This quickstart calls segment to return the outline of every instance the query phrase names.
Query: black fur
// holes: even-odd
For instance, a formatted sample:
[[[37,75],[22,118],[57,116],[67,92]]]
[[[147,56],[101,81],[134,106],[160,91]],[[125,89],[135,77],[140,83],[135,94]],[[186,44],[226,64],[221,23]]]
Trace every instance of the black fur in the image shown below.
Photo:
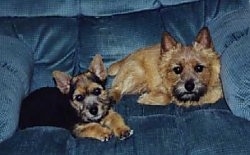
[[[89,70],[84,73],[89,80],[99,84],[105,89],[106,79],[102,81],[99,77],[94,74],[96,73],[94,73]],[[89,72],[90,76],[87,76]]]
[[[65,128],[71,130],[72,130],[74,124],[79,123],[81,122],[81,118],[78,117],[76,113],[75,109],[73,109],[69,102],[70,98],[70,96],[68,95],[62,94],[58,88],[54,87],[46,87],[33,91],[28,97],[23,100],[20,113],[19,126],[20,130],[28,127],[37,126],[53,126]],[[33,120],[31,119],[34,118]]]
[[[53,126],[58,127],[65,128],[72,131],[75,124],[80,123],[88,123],[94,121],[89,121],[85,120],[85,121],[81,118],[75,108],[74,109],[69,101],[73,101],[73,94],[76,88],[76,84],[71,81],[70,84],[70,89],[68,94],[64,94],[56,87],[44,87],[34,91],[27,97],[23,100],[20,112],[19,124],[19,128],[22,129],[29,127],[38,126]],[[90,71],[83,72],[78,75],[80,76],[82,74],[86,77],[91,81],[99,84],[103,86],[104,89],[105,81],[101,81],[95,74]],[[104,114],[104,115],[101,119],[107,115],[108,114]],[[96,123],[101,120],[95,120]],[[111,109],[111,102],[109,106]]]

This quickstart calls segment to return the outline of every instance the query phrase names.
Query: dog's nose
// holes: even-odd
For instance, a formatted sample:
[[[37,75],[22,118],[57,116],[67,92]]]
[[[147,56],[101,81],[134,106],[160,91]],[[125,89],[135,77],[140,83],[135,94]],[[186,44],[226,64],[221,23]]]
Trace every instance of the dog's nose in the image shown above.
[[[192,80],[188,80],[185,84],[185,89],[190,92],[195,88],[194,80],[190,79]]]
[[[90,106],[89,112],[93,115],[97,115],[98,113],[98,107],[96,106],[92,106],[91,108]]]

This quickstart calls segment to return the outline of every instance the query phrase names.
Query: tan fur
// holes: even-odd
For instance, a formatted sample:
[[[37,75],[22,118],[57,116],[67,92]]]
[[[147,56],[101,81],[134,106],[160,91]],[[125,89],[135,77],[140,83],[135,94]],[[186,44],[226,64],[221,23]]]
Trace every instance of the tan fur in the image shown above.
[[[219,57],[214,50],[211,38],[207,28],[203,28],[199,32],[193,45],[189,46],[185,46],[175,41],[168,33],[164,33],[161,44],[154,45],[150,47],[139,49],[125,58],[111,65],[108,71],[108,75],[115,76],[110,92],[110,96],[116,101],[119,101],[124,94],[141,94],[138,100],[138,103],[152,105],[167,105],[173,102],[178,105],[182,105],[187,107],[193,105],[201,105],[207,103],[215,103],[218,99],[222,97],[222,92],[219,75],[220,71],[220,64]],[[206,93],[200,97],[198,101],[179,101],[173,94],[173,90],[177,85],[178,82],[182,82],[189,79],[192,79],[196,82],[206,85]],[[174,67],[182,64],[183,68],[182,74],[176,74],[173,70]],[[197,72],[193,69],[200,64],[205,66],[202,72]]]
[[[107,127],[103,127],[101,124],[97,123],[90,123],[86,124],[79,124],[75,125],[73,132],[77,137],[85,137],[90,138],[97,139],[101,141],[106,141],[110,139],[112,135],[112,131],[108,128]]]
[[[122,117],[116,112],[112,110],[110,110],[108,115],[101,121],[101,125],[102,124],[112,130],[115,136],[121,139],[123,139],[123,138],[128,136],[128,134],[132,134],[133,131],[126,125]],[[127,132],[129,131],[130,133]]]
[[[75,125],[75,127],[73,131],[74,134],[79,137],[85,137],[97,139],[102,141],[106,141],[110,139],[112,137],[113,133],[114,135],[122,140],[126,138],[131,135],[133,131],[126,125],[123,119],[118,113],[113,111],[114,110],[110,110],[108,115],[99,123],[95,123],[79,124]]]

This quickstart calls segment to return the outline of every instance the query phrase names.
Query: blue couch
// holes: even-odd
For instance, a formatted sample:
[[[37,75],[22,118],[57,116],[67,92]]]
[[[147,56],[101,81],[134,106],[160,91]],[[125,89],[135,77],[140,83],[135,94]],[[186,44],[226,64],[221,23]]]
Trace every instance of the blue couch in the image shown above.
[[[122,0],[62,0],[58,1],[46,0],[39,1],[35,0],[2,0],[0,4],[0,126],[0,155],[19,154],[29,155],[40,154],[76,155],[80,154],[93,155],[151,155],[162,154],[166,155],[201,154],[238,154],[250,154],[250,34],[249,30],[250,22],[249,0],[243,0]],[[172,104],[168,106],[145,106],[137,104],[135,95],[126,95],[119,104],[115,105],[115,109],[124,117],[126,121],[134,130],[134,135],[127,140],[121,141],[114,138],[104,143],[93,139],[73,138],[68,130],[52,127],[36,127],[20,130],[17,127],[20,107],[22,99],[35,89],[46,86],[54,86],[51,74],[55,69],[67,72],[73,75],[85,70],[94,55],[98,53],[102,55],[106,66],[139,48],[158,43],[162,32],[167,30],[179,41],[185,44],[191,44],[198,31],[202,26],[209,26],[215,47],[222,58],[221,77],[225,97],[216,104],[197,107],[183,108]],[[109,77],[107,83],[108,88],[113,78]]]

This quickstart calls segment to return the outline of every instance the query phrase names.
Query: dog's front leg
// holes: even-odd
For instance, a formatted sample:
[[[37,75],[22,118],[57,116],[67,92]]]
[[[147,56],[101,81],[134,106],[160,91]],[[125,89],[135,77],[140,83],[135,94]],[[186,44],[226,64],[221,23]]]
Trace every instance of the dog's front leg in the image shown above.
[[[105,142],[103,141],[108,141],[112,136],[112,132],[109,128],[105,127],[104,128],[101,124],[95,123],[89,123],[85,124],[79,124],[75,125],[73,132],[73,134],[77,137],[82,137],[93,138]]]
[[[152,92],[142,94],[137,101],[138,103],[146,105],[167,105],[171,103],[171,99],[170,95],[166,93],[166,94],[163,93],[159,91],[150,91]]]
[[[117,113],[112,110],[110,110],[108,115],[105,117],[101,123],[105,126],[109,127],[113,132],[115,136],[122,140],[123,140],[129,137],[133,134],[133,130],[131,130],[129,126],[126,125],[122,117]]]

